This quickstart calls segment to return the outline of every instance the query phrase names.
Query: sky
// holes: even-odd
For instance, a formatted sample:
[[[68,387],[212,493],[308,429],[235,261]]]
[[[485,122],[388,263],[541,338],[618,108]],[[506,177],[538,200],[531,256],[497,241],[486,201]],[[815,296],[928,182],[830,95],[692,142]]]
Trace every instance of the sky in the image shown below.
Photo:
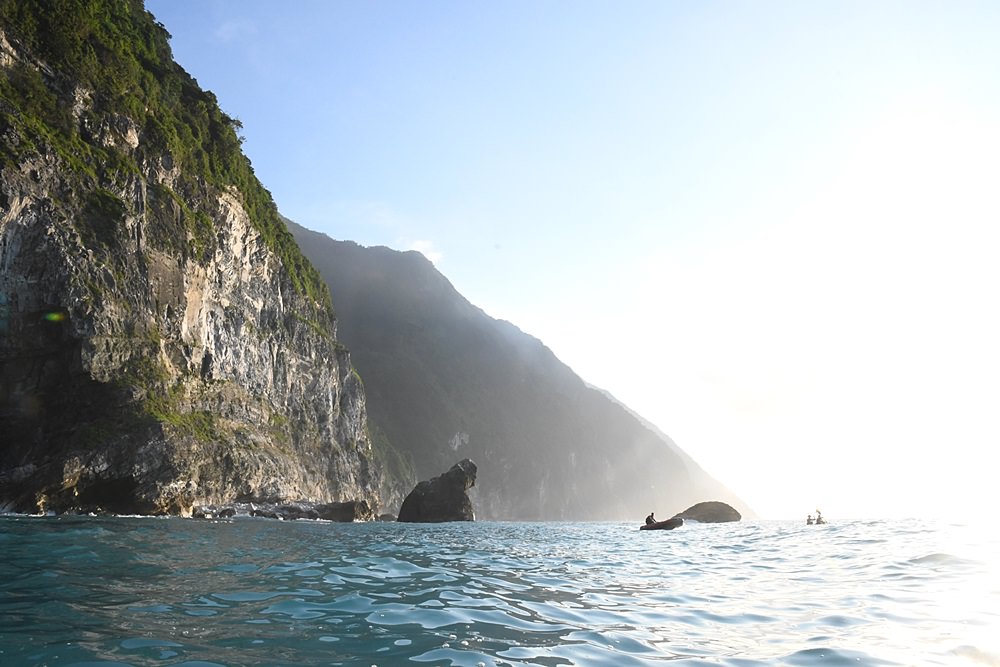
[[[147,8],[169,29],[175,59],[243,123],[244,149],[284,216],[333,238],[423,252],[470,302],[540,339],[585,380],[608,391],[653,423],[764,518],[802,518],[820,508],[827,518],[980,517],[991,516],[1000,441],[1000,35],[1000,3],[959,1],[717,2],[538,0],[401,2],[383,1],[147,0]]]

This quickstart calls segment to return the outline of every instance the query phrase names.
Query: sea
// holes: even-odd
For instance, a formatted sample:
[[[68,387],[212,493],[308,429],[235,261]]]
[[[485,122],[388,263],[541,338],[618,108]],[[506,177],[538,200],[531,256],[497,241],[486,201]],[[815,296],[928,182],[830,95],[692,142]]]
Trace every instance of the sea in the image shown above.
[[[481,667],[534,665],[693,666],[1000,665],[1000,531],[945,521],[898,520],[838,521],[815,527],[796,521],[747,521],[725,524],[688,523],[673,531],[639,531],[636,523],[488,522],[434,524],[339,523],[241,518],[218,520],[143,517],[5,516],[0,517],[0,666],[119,666],[356,665],[363,666],[428,665]]]

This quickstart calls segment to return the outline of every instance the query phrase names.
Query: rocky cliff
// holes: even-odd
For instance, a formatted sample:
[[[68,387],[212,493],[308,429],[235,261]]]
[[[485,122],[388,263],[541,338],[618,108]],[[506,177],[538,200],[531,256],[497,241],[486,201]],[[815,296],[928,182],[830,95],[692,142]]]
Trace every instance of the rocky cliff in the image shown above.
[[[471,457],[480,466],[476,486],[470,491],[477,516],[484,519],[571,520],[640,519],[651,511],[668,512],[708,498],[722,498],[742,506],[732,493],[709,475],[663,434],[599,390],[589,386],[539,341],[508,322],[493,319],[462,297],[423,255],[333,240],[289,222],[289,227],[310,259],[326,280],[341,318],[341,337],[349,347],[364,379],[372,421],[396,447],[410,453],[418,478],[426,479],[449,467],[456,458]],[[613,354],[614,340],[594,354]]]
[[[22,511],[57,510],[188,513],[194,505],[254,500],[365,501],[376,507],[380,477],[367,428],[365,394],[345,348],[339,343],[327,288],[301,254],[240,149],[239,122],[220,111],[214,98],[172,61],[167,34],[137,0],[109,3],[82,0],[62,3],[3,3],[0,7],[0,365],[0,504]]]

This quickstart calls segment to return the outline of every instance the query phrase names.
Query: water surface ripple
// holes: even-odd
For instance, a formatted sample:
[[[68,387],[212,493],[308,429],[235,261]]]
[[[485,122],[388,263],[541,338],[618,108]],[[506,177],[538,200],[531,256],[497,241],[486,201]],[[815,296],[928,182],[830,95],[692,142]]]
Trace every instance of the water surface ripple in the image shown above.
[[[0,526],[0,665],[182,665],[186,666],[239,665],[727,665],[1000,665],[1000,540],[996,531],[984,533],[961,526],[918,522],[852,521],[812,527],[786,522],[748,522],[714,525],[689,524],[675,531],[639,531],[629,523],[573,523],[343,524],[242,519],[214,522],[171,518],[1,517]]]

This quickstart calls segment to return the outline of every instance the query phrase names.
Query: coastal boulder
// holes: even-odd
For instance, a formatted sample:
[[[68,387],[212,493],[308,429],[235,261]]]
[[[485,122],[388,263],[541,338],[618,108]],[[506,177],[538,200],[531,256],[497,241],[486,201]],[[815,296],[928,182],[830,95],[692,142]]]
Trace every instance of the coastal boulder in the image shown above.
[[[321,519],[340,522],[371,521],[375,519],[375,514],[368,502],[363,500],[358,500],[343,502],[338,502],[316,505],[315,509]]]
[[[675,517],[705,523],[716,523],[740,521],[742,517],[736,509],[725,503],[720,501],[707,501],[698,503],[675,515]]]
[[[449,471],[428,481],[420,481],[403,501],[398,517],[399,522],[426,522],[475,521],[474,509],[466,492],[476,483],[477,465],[469,459],[465,459],[454,465]]]

